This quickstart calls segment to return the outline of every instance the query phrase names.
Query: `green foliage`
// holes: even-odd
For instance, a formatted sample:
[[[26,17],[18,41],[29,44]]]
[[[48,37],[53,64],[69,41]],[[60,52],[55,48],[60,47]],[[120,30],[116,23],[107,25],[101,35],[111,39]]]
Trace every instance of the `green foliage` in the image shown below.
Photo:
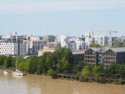
[[[28,63],[26,62],[22,62],[18,64],[18,68],[20,71],[24,71],[27,72],[28,70]]]
[[[16,62],[18,62],[18,64],[25,61],[25,59],[23,57],[19,56],[16,57]]]
[[[36,73],[37,69],[37,57],[35,56],[30,56],[26,58],[26,65],[28,65],[27,69],[26,67],[27,71],[28,72],[32,74]]]
[[[88,45],[91,47],[97,47],[95,48],[104,47],[102,45],[95,43]]]
[[[82,69],[81,74],[82,76],[86,77],[90,77],[91,75],[91,71],[89,67],[90,66],[86,66]]]
[[[62,48],[62,49],[55,51],[55,53],[57,61],[56,68],[57,66],[57,71],[58,73],[62,73],[71,72],[71,70],[73,67],[73,56],[71,50],[66,48]]]
[[[6,58],[4,62],[4,67],[7,68],[12,67],[12,58],[13,57],[10,56],[6,57]]]
[[[82,61],[78,63],[73,66],[73,70],[76,72],[80,72],[84,67],[85,65],[86,64]]]
[[[0,65],[3,65],[5,60],[6,60],[6,56],[2,55],[0,55]]]
[[[103,74],[104,70],[103,67],[99,66],[95,66],[93,69],[93,73],[94,75],[93,76],[96,81],[101,81]]]
[[[111,48],[118,48],[125,47],[124,45],[115,45],[111,46]]]
[[[48,76],[53,76],[54,74],[54,70],[53,69],[49,69],[47,73]]]
[[[123,64],[118,65],[120,64],[113,64],[109,67],[110,68],[106,70],[107,76],[112,77],[118,78],[122,78],[125,77],[125,65]]]

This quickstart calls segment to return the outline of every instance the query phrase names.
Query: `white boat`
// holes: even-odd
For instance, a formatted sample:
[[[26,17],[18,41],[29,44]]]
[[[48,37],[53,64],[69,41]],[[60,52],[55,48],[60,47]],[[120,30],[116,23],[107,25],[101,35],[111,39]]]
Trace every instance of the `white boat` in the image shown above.
[[[25,74],[23,72],[18,70],[17,67],[17,61],[16,63],[16,71],[13,72],[13,76],[23,76]]]
[[[21,71],[17,70],[13,72],[13,75],[16,76],[23,76],[25,74]]]
[[[9,73],[8,72],[7,70],[4,70],[4,73],[5,75]]]

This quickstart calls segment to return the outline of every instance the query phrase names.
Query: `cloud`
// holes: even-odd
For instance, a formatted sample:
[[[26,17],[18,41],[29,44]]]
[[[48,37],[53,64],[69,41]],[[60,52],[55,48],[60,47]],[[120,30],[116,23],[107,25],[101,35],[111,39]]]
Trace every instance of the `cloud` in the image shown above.
[[[125,1],[121,0],[114,0],[116,1],[112,0],[107,1],[109,0],[76,0],[78,1],[74,0],[57,0],[59,1],[55,0],[53,1],[49,0],[45,1],[46,0],[39,1],[41,0],[36,0],[36,3],[34,0],[28,1],[30,0],[23,1],[25,0],[21,1],[19,0],[15,1],[17,0],[11,0],[14,2],[3,2],[0,0],[1,4],[0,2],[0,11],[3,12],[40,12],[57,11],[72,11],[85,10],[102,9],[112,9],[125,8]]]

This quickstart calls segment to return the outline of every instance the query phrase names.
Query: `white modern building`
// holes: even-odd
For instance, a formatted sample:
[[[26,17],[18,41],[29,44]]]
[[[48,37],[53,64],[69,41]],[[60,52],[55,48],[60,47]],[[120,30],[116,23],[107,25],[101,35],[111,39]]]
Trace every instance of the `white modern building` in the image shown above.
[[[27,42],[25,36],[21,36],[17,35],[17,34],[15,31],[14,33],[10,33],[2,36],[2,38],[0,40],[0,53],[1,55],[5,55],[20,56],[26,56],[27,54],[27,45],[28,47]]]
[[[109,37],[105,36],[95,36],[94,39],[94,43],[99,44],[103,46],[108,46]]]
[[[68,37],[67,37],[64,35],[58,37],[57,36],[56,41],[61,44],[61,47],[66,47],[67,49],[68,45]]]
[[[16,55],[21,56],[26,56],[27,54],[27,43],[23,38],[22,36],[19,36],[15,33],[16,34],[12,34],[8,35],[10,34],[2,36],[2,37],[0,41],[0,54],[3,55],[7,55],[18,56]]]
[[[93,43],[94,43],[94,32],[86,32],[85,35],[85,42],[88,46]]]
[[[13,56],[18,55],[18,43],[14,43],[2,41],[0,41],[0,55],[15,55]]]
[[[87,49],[87,45],[84,41],[80,40],[76,40],[75,43],[76,41],[76,50],[86,50]]]

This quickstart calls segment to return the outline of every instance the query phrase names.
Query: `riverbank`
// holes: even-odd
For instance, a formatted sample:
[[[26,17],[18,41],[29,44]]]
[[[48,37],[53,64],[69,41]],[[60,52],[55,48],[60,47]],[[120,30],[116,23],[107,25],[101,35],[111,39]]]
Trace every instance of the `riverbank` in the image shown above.
[[[68,74],[54,74],[56,75],[49,76],[47,77],[51,77],[51,79],[59,79],[68,80],[72,80],[82,82],[86,82],[90,83],[88,82],[95,83],[107,84],[111,83],[109,84],[115,84],[124,85],[125,83],[125,79],[118,78],[120,79],[116,78],[109,78],[109,77],[101,79],[98,81],[95,80],[97,79],[91,78],[89,77],[85,79],[83,78],[81,79],[78,75]],[[14,68],[10,68],[6,70],[9,71],[7,72],[11,74],[13,71],[12,69]],[[5,69],[0,69],[1,72],[5,71],[3,70]],[[35,75],[39,75],[37,74],[31,74],[35,76]],[[41,75],[43,76],[47,76],[48,75]],[[27,74],[29,74],[28,72]]]
[[[101,78],[98,80],[94,79],[96,78],[88,77],[82,77],[82,78],[77,75],[69,74],[55,74],[57,75],[53,75],[52,78],[53,79],[63,79],[74,80],[82,82],[91,82],[94,83],[92,82],[99,83],[105,84],[103,83],[107,84],[105,83],[109,84],[107,83],[116,84],[124,85],[125,83],[125,78],[117,78],[105,77]]]

